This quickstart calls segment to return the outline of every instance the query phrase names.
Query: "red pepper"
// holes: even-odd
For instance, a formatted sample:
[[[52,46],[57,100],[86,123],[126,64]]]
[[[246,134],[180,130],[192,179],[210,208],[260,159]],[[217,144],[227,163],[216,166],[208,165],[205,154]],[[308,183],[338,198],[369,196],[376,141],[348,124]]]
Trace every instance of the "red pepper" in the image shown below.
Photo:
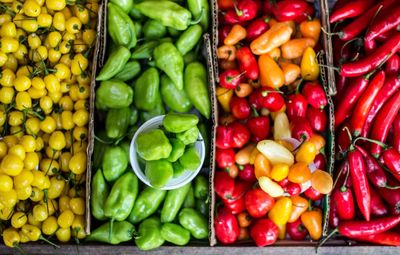
[[[302,90],[302,92],[309,104],[315,108],[323,109],[327,104],[327,100],[325,92],[322,86],[317,82],[307,82],[304,86]]]
[[[262,91],[259,87],[259,89],[254,89],[252,93],[250,94],[249,99],[249,103],[252,108],[258,111],[259,110],[262,108],[263,100],[262,93],[261,95]]]
[[[375,50],[376,50],[377,46],[377,44],[375,40],[368,41],[364,40],[364,49],[366,54],[367,52],[367,55],[371,53]]]
[[[389,206],[391,213],[396,215],[400,214],[400,189],[390,189],[385,187],[383,188],[378,188],[378,192],[381,197]],[[389,178],[388,180],[388,184],[392,186],[396,186],[400,184]]]
[[[224,149],[228,149],[233,147],[232,134],[233,136],[233,130],[230,126],[220,125],[216,127],[216,141],[215,143],[217,148]]]
[[[308,4],[306,1],[302,0],[285,0],[277,2],[273,9],[273,13],[277,20],[282,22],[283,21],[288,21],[293,20],[301,16],[303,16],[305,11],[307,10]]]
[[[223,16],[223,20],[219,23],[223,23],[230,24],[231,25],[240,23],[240,19],[235,10],[231,9],[229,11],[228,9],[224,15]]]
[[[265,14],[273,14],[273,11],[275,7],[275,1],[271,0],[265,0],[267,1],[263,1],[262,12]]]
[[[238,239],[240,231],[239,225],[237,220],[230,210],[224,207],[218,211],[215,217],[215,225],[214,223],[216,237],[220,242],[225,244],[229,244],[233,243]]]
[[[228,173],[225,171],[215,171],[214,180],[214,186],[216,194],[222,198],[223,198],[227,199],[232,198],[234,192],[235,184],[234,179],[230,177]]]
[[[347,220],[354,219],[355,215],[355,211],[354,200],[352,192],[350,188],[345,185],[341,185],[343,186],[338,186],[333,190],[331,198],[334,202],[336,204],[336,208],[338,216],[340,220]]]
[[[326,130],[327,124],[327,115],[325,111],[325,110],[312,107],[308,107],[307,112],[307,119],[310,125],[314,132],[315,131],[319,132],[323,132]]]
[[[383,43],[387,41],[387,40],[399,32],[395,29],[391,29],[393,30],[388,31],[377,36],[376,39],[378,42]]]
[[[287,179],[289,178],[286,178],[282,180],[277,183],[283,188],[287,187],[287,185],[291,182]]]
[[[259,3],[253,0],[239,0],[237,5],[235,9],[236,13],[239,18],[240,21],[246,21],[251,20],[255,18],[260,8]]]
[[[335,78],[336,84],[336,86],[337,94],[335,95],[335,101],[337,101],[336,99],[340,99],[342,95],[344,90],[346,89],[348,81],[348,78],[340,75],[336,74],[336,80]]]
[[[376,217],[381,217],[386,215],[389,213],[388,210],[387,206],[386,206],[377,192],[371,187],[370,186],[371,202],[371,215],[372,215]]]
[[[230,101],[230,109],[233,116],[234,117],[239,120],[246,119],[250,116],[251,110],[250,106],[246,98],[239,97],[237,96],[233,96]]]
[[[340,126],[351,113],[352,110],[358,99],[367,87],[369,82],[370,75],[365,76],[360,76],[353,79],[349,80],[348,87],[343,91],[342,96],[339,101],[336,105],[335,110],[335,126],[336,128]]]
[[[251,183],[243,181],[237,180],[235,180],[235,185],[234,190],[231,197],[229,198],[223,199],[223,202],[226,203],[230,203],[243,197],[246,193],[251,187]]]
[[[386,232],[377,234],[373,234],[355,238],[355,239],[360,241],[364,241],[377,244],[393,246],[400,246],[400,234],[396,232],[392,232],[388,231]]]
[[[363,13],[364,12],[372,5],[374,1],[372,0],[354,0],[352,1],[348,1],[339,8],[335,9],[330,16],[329,21],[331,23],[332,23],[346,19],[356,17]]]
[[[311,187],[307,189],[304,193],[305,196],[310,199],[314,201],[317,201],[323,198],[324,195],[319,192],[312,187]]]
[[[232,214],[236,215],[246,210],[244,196],[241,197],[235,200],[227,200],[223,199],[224,205],[228,208],[229,208],[232,213]]]
[[[356,146],[357,150],[361,152],[364,158],[366,166],[367,176],[370,182],[376,187],[387,187],[387,178],[385,173],[377,161],[365,150],[360,146]]]
[[[233,8],[234,6],[234,1],[232,0],[219,0],[217,1],[218,7],[221,10],[228,10]]]
[[[396,226],[400,221],[400,216],[391,216],[383,218],[375,219],[368,222],[364,221],[347,221],[340,224],[338,228],[339,233],[342,235],[350,238],[363,237],[370,235],[382,233]]]
[[[258,142],[265,139],[269,137],[270,131],[270,121],[269,117],[265,116],[256,116],[251,118],[246,122],[247,127],[252,135],[251,140],[254,142]]]
[[[261,100],[261,106],[267,109],[272,112],[280,111],[285,104],[285,101],[281,93],[278,92],[268,88],[263,87],[265,88],[262,88],[259,95],[262,97]]]
[[[372,128],[371,137],[373,139],[381,142],[385,142],[390,128],[399,111],[400,107],[400,91],[398,91],[387,101],[379,112],[375,120]],[[372,143],[370,149],[371,154],[376,157],[378,157],[382,151],[382,147],[375,143]]]
[[[350,121],[351,130],[356,137],[360,134],[365,123],[369,112],[373,104],[375,99],[380,91],[385,81],[385,71],[380,71],[373,78],[365,91],[361,96],[356,105],[354,110],[352,112],[351,123]]]
[[[331,197],[329,205],[329,227],[334,228],[336,228],[339,224],[339,218],[337,212],[337,206],[333,199]]]
[[[352,179],[353,187],[358,207],[366,220],[369,221],[370,219],[370,197],[368,180],[366,174],[366,168],[362,153],[358,149],[354,149],[349,151],[348,156],[350,175]]]
[[[349,121],[347,121],[337,130],[336,135],[336,139],[337,151],[340,152],[346,152],[348,149],[351,143],[351,141],[347,131],[346,130],[349,126]],[[336,112],[336,109],[335,110]]]
[[[314,165],[315,163],[316,168],[324,171],[326,170],[326,159],[323,153],[318,153],[320,154],[317,154],[314,160]]]
[[[259,70],[258,63],[255,57],[248,46],[245,46],[238,49],[237,49],[236,53],[236,57],[239,64],[239,68],[240,72],[244,73],[245,77],[251,80],[257,80],[259,76]]]
[[[397,27],[400,23],[400,7],[397,3],[397,5],[392,6],[386,11],[376,19],[373,20],[372,24],[370,24],[369,28],[365,36],[365,41],[373,41],[377,36],[390,30]]]
[[[257,179],[255,175],[254,166],[249,164],[247,164],[240,168],[239,173],[239,178],[247,182],[253,182],[257,181]]]
[[[368,73],[377,68],[381,65],[389,58],[400,49],[400,32],[392,37],[382,45],[373,52],[369,54],[363,58],[355,62],[347,63],[343,64],[340,69],[340,74],[347,77],[353,77],[362,75]]]
[[[393,140],[393,144],[392,142],[393,148],[395,148],[399,153],[400,151],[400,112],[396,117],[393,124],[393,134],[394,132]]]
[[[389,148],[383,152],[381,157],[383,161],[385,166],[389,169],[393,176],[398,180],[400,180],[400,153],[394,148]]]
[[[388,76],[383,86],[376,97],[369,112],[365,123],[362,130],[361,136],[367,137],[369,133],[373,123],[373,121],[379,111],[386,102],[400,87],[400,75],[396,74],[397,75],[392,75]]]
[[[260,219],[255,222],[252,226],[250,230],[250,235],[251,237],[255,242],[257,246],[262,247],[275,243],[278,237],[279,231],[279,230],[275,223],[274,223],[269,219]]]
[[[224,149],[216,148],[216,153],[215,155],[216,161],[218,168],[225,169],[235,164],[235,151],[232,149]]]
[[[238,122],[234,122],[229,126],[233,129],[232,140],[232,144],[234,148],[241,148],[249,142],[250,138],[250,133],[246,127],[246,126]]]
[[[270,17],[266,16],[261,17],[263,18],[259,18],[251,22],[249,25],[246,29],[247,30],[247,34],[246,38],[248,41],[252,41],[258,37],[269,29],[269,25],[268,23],[270,19]]]
[[[240,71],[236,69],[232,69],[234,70],[228,70],[220,74],[219,75],[220,86],[229,89],[234,89],[238,86],[242,79],[243,75],[243,73],[240,73]]]
[[[265,192],[260,188],[255,188],[257,189],[250,190],[246,193],[245,198],[245,200],[246,208],[248,212],[252,217],[257,218],[263,217],[265,215],[271,210],[275,202],[274,198],[273,198],[268,194]]]
[[[312,129],[310,125],[307,120],[308,119],[302,118],[296,118],[290,123],[291,129],[292,137],[300,141],[305,141],[309,140],[313,133]]]
[[[314,16],[314,7],[309,4],[308,4],[306,8],[303,13],[295,18],[294,21],[298,24],[299,24],[304,21]],[[315,46],[318,47],[318,46],[319,45]]]
[[[300,185],[301,184],[289,182],[284,188],[283,186],[284,191],[290,195],[290,196],[294,196],[300,194],[302,189]]]
[[[388,59],[385,65],[385,70],[386,74],[398,74],[400,69],[400,58],[398,54],[394,54],[393,56]]]
[[[305,118],[306,116],[308,103],[306,98],[301,94],[292,94],[287,97],[286,102],[286,112],[289,120],[299,117]]]
[[[304,241],[308,233],[307,229],[306,229],[303,225],[300,218],[299,219],[292,223],[287,223],[286,228],[287,234],[289,235],[290,239],[297,241]]]

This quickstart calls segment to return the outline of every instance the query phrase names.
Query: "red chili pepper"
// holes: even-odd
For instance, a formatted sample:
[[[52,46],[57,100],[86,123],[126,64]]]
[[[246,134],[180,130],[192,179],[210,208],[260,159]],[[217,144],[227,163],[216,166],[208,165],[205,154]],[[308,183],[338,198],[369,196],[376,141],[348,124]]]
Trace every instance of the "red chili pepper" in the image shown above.
[[[329,226],[332,228],[336,228],[339,224],[339,218],[337,212],[337,206],[333,199],[331,197],[329,205]]]
[[[389,148],[383,152],[381,157],[383,161],[385,166],[389,169],[393,176],[398,180],[400,180],[400,153],[394,148]]]
[[[379,111],[386,102],[400,87],[400,75],[396,74],[397,75],[392,75],[388,76],[383,86],[376,97],[369,112],[365,123],[362,130],[361,136],[366,137],[367,137],[369,133],[373,123],[373,121]]]
[[[326,130],[327,124],[327,115],[325,111],[325,110],[312,107],[308,107],[307,112],[307,119],[310,125],[314,132],[315,131],[319,132],[323,132]]]
[[[254,166],[249,164],[247,164],[240,168],[239,173],[239,178],[245,181],[249,182],[253,182],[257,181],[257,179],[255,175]]]
[[[288,117],[289,120],[299,117],[305,118],[306,116],[308,103],[306,98],[301,94],[292,94],[287,97],[286,102],[286,113]]]
[[[374,70],[385,62],[389,58],[400,49],[400,33],[392,37],[386,42],[370,54],[359,60],[355,62],[347,63],[343,64],[340,69],[340,74],[347,77],[353,77],[362,75]]]
[[[333,200],[336,205],[336,208],[338,216],[340,220],[347,220],[354,219],[355,215],[355,209],[354,200],[352,192],[350,188],[344,185],[343,185],[335,187],[332,193],[331,199]]]
[[[314,162],[315,165],[317,169],[319,169],[325,171],[326,169],[326,159],[323,153],[318,153],[320,154],[317,154],[313,162]]]
[[[286,21],[293,20],[299,17],[304,15],[303,13],[307,10],[308,4],[306,1],[302,0],[285,0],[277,2],[273,9],[273,13],[277,20],[280,21]]]
[[[302,90],[302,92],[309,104],[315,108],[323,109],[327,104],[327,100],[325,92],[321,85],[317,82],[307,82],[304,86]]]
[[[376,50],[377,46],[377,44],[375,40],[368,41],[364,40],[364,49],[366,54],[367,52],[367,55],[371,53],[375,50]]]
[[[230,211],[230,210],[224,207],[218,211],[215,217],[215,225],[214,223],[216,237],[221,243],[228,244],[233,243],[238,239],[240,231],[239,225],[236,217]]]
[[[335,126],[336,128],[340,126],[351,113],[352,110],[358,99],[367,87],[369,82],[370,75],[365,76],[360,76],[353,79],[349,80],[347,88],[343,91],[342,96],[339,101],[336,105],[335,110]]]
[[[238,122],[234,122],[229,126],[233,129],[232,140],[232,144],[234,148],[241,148],[249,142],[250,138],[250,133],[246,126]]]
[[[216,194],[222,198],[229,199],[230,197],[231,199],[234,192],[235,184],[234,179],[230,177],[228,173],[225,171],[215,171],[214,180],[214,186]]]
[[[310,125],[307,120],[308,119],[302,118],[296,118],[290,123],[291,129],[292,137],[300,141],[305,141],[309,140],[313,133],[312,129]]]
[[[399,32],[395,29],[391,29],[393,30],[388,31],[377,36],[376,39],[378,42],[383,43],[387,41],[387,40]]]
[[[229,25],[225,25],[220,28],[219,27],[218,39],[220,44],[222,45],[225,39],[231,30],[232,28],[233,27]]]
[[[369,180],[374,186],[379,187],[387,187],[387,178],[385,173],[377,161],[365,150],[360,146],[356,146],[358,151],[360,151],[364,158],[366,166],[367,176]]]
[[[361,96],[352,112],[351,120],[350,125],[352,133],[356,136],[360,135],[360,134],[365,123],[369,112],[373,104],[375,99],[380,91],[385,81],[385,72],[380,70],[374,77],[369,84],[367,89],[365,91]]]
[[[261,106],[267,109],[272,112],[280,111],[285,104],[285,102],[284,98],[281,93],[278,92],[268,88],[263,87],[265,88],[262,88],[259,95],[261,96]]]
[[[261,18],[259,18],[251,22],[247,28],[246,27],[247,33],[246,39],[249,41],[252,41],[258,37],[269,29],[269,25],[268,23],[270,19],[270,17],[268,16],[264,16]]]
[[[382,199],[389,205],[389,210],[390,208],[391,213],[396,215],[400,214],[400,189],[390,189],[385,187],[383,188],[378,188],[377,190]],[[397,186],[400,184],[399,183],[390,178],[388,180],[388,184],[391,186]]]
[[[290,196],[294,196],[300,194],[302,189],[300,184],[296,183],[289,182],[284,188],[283,188],[285,192],[289,194]]]
[[[250,116],[251,110],[250,106],[248,103],[247,99],[245,98],[234,96],[233,96],[230,101],[230,109],[233,116],[234,118],[242,120],[242,119],[246,119]]]
[[[380,15],[378,16],[381,16],[373,20],[372,24],[370,24],[369,28],[365,36],[365,41],[370,41],[374,40],[377,36],[390,30],[397,27],[400,23],[400,7],[397,3],[397,5],[392,6],[386,11]]]
[[[381,217],[389,214],[388,209],[377,192],[371,187],[370,186],[371,202],[371,215],[372,215],[376,217]]]
[[[393,56],[388,59],[385,65],[385,70],[386,74],[398,74],[400,69],[400,58],[398,54],[394,54]]]
[[[220,86],[221,86],[228,89],[234,89],[238,86],[241,81],[244,74],[242,73],[240,73],[240,71],[236,69],[232,69],[234,70],[228,70],[224,72],[219,75]]]
[[[349,164],[350,175],[352,179],[353,187],[354,192],[358,207],[366,220],[369,221],[370,219],[370,197],[368,180],[366,174],[366,168],[362,153],[358,149],[354,149],[349,151],[347,158],[348,158]]]
[[[369,235],[360,237],[356,237],[355,239],[360,241],[364,241],[377,244],[392,246],[400,246],[400,234],[396,232],[392,232],[388,231],[387,232],[376,234]]]
[[[262,247],[275,243],[278,237],[279,230],[275,223],[274,223],[269,219],[260,219],[255,222],[252,226],[250,230],[250,235],[251,237],[255,242],[257,246]]]
[[[383,218],[375,219],[368,221],[346,221],[340,224],[338,228],[339,233],[344,236],[351,238],[360,237],[364,237],[370,235],[382,233],[396,226],[400,221],[400,216],[391,216]]]
[[[265,116],[256,116],[251,118],[246,122],[247,127],[252,135],[251,140],[254,142],[258,142],[265,139],[269,137],[270,131],[270,121],[269,117]]]
[[[258,63],[255,57],[248,46],[245,46],[238,49],[237,48],[236,54],[237,60],[239,64],[239,68],[240,72],[244,73],[244,76],[251,80],[257,80],[259,76],[259,70]]]
[[[334,62],[335,65],[340,65],[347,61],[350,57],[352,52],[350,50],[352,45],[346,44],[346,42],[342,40],[338,37],[333,37],[332,40],[332,42],[334,50],[333,52]],[[338,30],[340,34],[340,29],[344,28],[342,23],[337,26],[337,32]]]
[[[349,121],[346,121],[338,130],[337,128],[336,137],[336,143],[338,152],[346,152],[348,149],[351,143],[351,141],[347,131],[346,130],[349,126]]]
[[[400,151],[400,112],[396,117],[393,123],[393,133],[394,133],[392,145],[393,145],[393,149],[394,147],[399,153]]]
[[[337,94],[335,95],[335,101],[337,101],[336,99],[340,99],[342,95],[344,90],[346,89],[348,81],[348,78],[340,75],[336,74],[336,80],[335,78],[336,84],[336,86]]]
[[[255,218],[259,218],[262,217],[268,213],[274,205],[275,201],[274,199],[260,188],[255,188],[257,189],[250,190],[246,193],[245,198],[246,209],[251,216]]]
[[[314,16],[314,7],[309,4],[308,4],[306,8],[303,13],[295,18],[294,21],[298,24],[299,24],[304,21]],[[316,47],[319,45],[318,43]],[[317,53],[319,51],[318,49]]]
[[[311,187],[307,189],[304,193],[305,196],[310,199],[314,201],[317,201],[323,198],[324,195],[319,192],[312,187]]]
[[[216,129],[216,147],[222,149],[227,149],[232,148],[233,144],[232,137],[233,133],[233,129],[231,127],[223,125],[219,125]]]
[[[339,8],[335,9],[330,16],[329,22],[332,23],[346,19],[356,17],[363,13],[364,12],[372,5],[374,1],[372,0],[355,0],[351,1],[348,1]]]
[[[215,157],[218,168],[225,169],[235,164],[235,151],[232,149],[224,149],[216,148],[216,155]]]
[[[305,240],[306,237],[308,233],[307,229],[304,227],[302,223],[300,217],[299,219],[292,223],[287,223],[286,228],[287,233],[292,240],[299,241]]]
[[[381,142],[385,142],[390,128],[400,109],[400,91],[399,91],[394,95],[387,101],[379,112],[375,120],[372,128],[371,137],[373,139]],[[382,151],[382,147],[375,143],[372,143],[370,149],[371,154],[376,157],[378,157]]]

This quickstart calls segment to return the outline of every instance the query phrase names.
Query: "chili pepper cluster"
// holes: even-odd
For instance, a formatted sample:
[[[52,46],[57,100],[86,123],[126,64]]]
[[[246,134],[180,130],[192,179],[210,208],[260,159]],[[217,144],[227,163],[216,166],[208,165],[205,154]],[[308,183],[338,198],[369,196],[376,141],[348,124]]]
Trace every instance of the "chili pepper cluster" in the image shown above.
[[[335,100],[336,107],[335,120],[337,143],[337,158],[342,161],[337,163],[336,172],[337,183],[332,193],[330,208],[330,226],[338,229],[339,234],[356,240],[388,245],[399,245],[399,234],[390,230],[398,224],[399,214],[398,207],[400,203],[399,197],[400,149],[399,144],[400,110],[400,81],[399,64],[400,34],[397,29],[399,23],[400,7],[396,1],[374,1],[338,1],[334,7],[330,20],[334,29],[333,38],[334,56],[335,64],[340,65],[340,73],[336,78],[337,94]]]
[[[223,206],[217,206],[215,217],[215,229],[217,240],[224,244],[250,239],[254,240],[257,246],[271,245],[278,239],[306,240],[308,236],[313,240],[319,240],[322,235],[323,214],[319,205],[323,195],[331,192],[333,181],[331,177],[326,171],[326,160],[324,154],[325,140],[324,136],[327,128],[327,99],[324,89],[318,81],[319,75],[319,66],[314,48],[318,46],[321,27],[320,20],[312,17],[315,9],[305,1],[280,1],[275,4],[255,0],[227,1],[219,0],[218,3],[220,11],[219,44],[217,51],[220,69],[219,82],[216,91],[220,112],[216,135],[216,169],[214,183],[216,195],[222,200]]]

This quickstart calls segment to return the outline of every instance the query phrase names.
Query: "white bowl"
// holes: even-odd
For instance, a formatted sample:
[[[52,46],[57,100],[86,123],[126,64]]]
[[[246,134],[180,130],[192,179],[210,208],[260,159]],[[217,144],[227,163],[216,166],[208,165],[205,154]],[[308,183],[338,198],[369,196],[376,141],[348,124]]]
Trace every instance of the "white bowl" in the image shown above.
[[[147,132],[151,130],[159,128],[162,124],[165,115],[160,115],[149,120],[142,124],[133,137],[130,146],[130,162],[134,172],[141,181],[147,185],[153,187],[144,172],[141,168],[138,160],[138,156],[135,149],[135,143],[137,136],[141,133]],[[196,170],[192,171],[187,170],[179,176],[171,179],[164,187],[157,189],[166,190],[171,190],[176,189],[183,186],[193,180],[197,175],[201,169],[205,158],[205,144],[201,133],[200,133],[197,141],[194,145],[200,157],[200,165]]]

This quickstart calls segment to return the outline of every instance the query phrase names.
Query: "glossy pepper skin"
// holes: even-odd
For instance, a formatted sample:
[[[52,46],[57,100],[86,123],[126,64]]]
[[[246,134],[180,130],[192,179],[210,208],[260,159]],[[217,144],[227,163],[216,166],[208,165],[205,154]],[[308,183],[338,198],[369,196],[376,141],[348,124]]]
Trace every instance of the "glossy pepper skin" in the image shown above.
[[[162,122],[164,127],[168,132],[175,133],[180,133],[190,129],[191,128],[197,125],[199,121],[199,119],[196,115],[192,114],[184,114],[172,113],[168,113],[165,117]]]
[[[155,61],[156,66],[161,70],[165,72],[169,78],[173,81],[178,90],[182,90],[184,85],[183,83],[183,79],[184,63],[183,58],[181,54],[176,47],[172,43],[168,42],[164,42],[156,47],[153,53]]]
[[[291,120],[297,117],[306,117],[307,111],[308,102],[306,98],[301,94],[292,94],[287,97],[286,102],[287,110],[286,108],[286,113],[289,119],[290,120]]]
[[[181,246],[186,245],[190,240],[190,232],[177,224],[171,223],[164,223],[161,228],[160,235],[161,233],[162,238],[171,243]]]
[[[191,12],[193,17],[196,21],[200,19],[199,24],[201,25],[202,29],[204,32],[208,30],[210,17],[209,19],[210,13],[209,8],[209,2],[206,0],[188,0],[187,2],[189,11]]]
[[[156,188],[161,188],[165,186],[173,177],[174,171],[172,164],[172,163],[165,159],[158,159],[160,160],[147,161],[145,167],[145,174],[147,178],[148,178],[151,185],[152,186]]]
[[[134,100],[136,108],[142,110],[148,111],[152,110],[156,106],[158,93],[159,93],[159,85],[160,83],[159,78],[159,74],[157,69],[152,67],[143,72],[140,77],[136,80],[134,88]]]
[[[190,208],[183,208],[180,212],[178,217],[180,225],[184,227],[185,229],[189,230],[192,236],[197,239],[204,239],[208,237],[208,222],[206,218],[200,213],[194,209]]]
[[[162,202],[163,202],[166,195],[168,191],[162,190],[158,190],[150,187],[146,187],[138,196],[133,208],[130,213],[128,220],[134,224],[138,223],[145,219],[154,213]]]
[[[277,2],[275,7],[273,10],[274,15],[278,21],[285,21],[294,20],[304,15],[305,11],[307,10],[308,4],[306,1],[302,0],[285,0]]]
[[[123,46],[119,46],[118,48],[113,51],[107,59],[106,63],[104,65],[100,71],[96,78],[97,81],[102,81],[111,79],[113,77],[121,71],[123,70],[131,55],[130,50]]]
[[[131,59],[136,59],[134,60],[143,59],[148,59],[152,57],[155,47],[158,46],[159,42],[160,41],[154,40],[150,40],[152,41],[147,41],[144,43],[136,47],[135,48],[131,55]]]
[[[340,224],[338,228],[339,233],[344,236],[351,238],[361,237],[376,234],[382,233],[392,228],[397,225],[400,221],[400,216],[399,215],[395,216],[390,216],[376,219],[372,219],[372,220],[368,222],[359,220],[347,221]]]
[[[258,142],[267,138],[270,133],[270,120],[268,117],[264,116],[255,116],[255,117],[248,119],[246,124],[249,130],[252,135],[252,138],[251,138],[253,142]]]
[[[301,76],[304,80],[311,81],[315,81],[319,76],[320,69],[317,57],[315,52],[313,48],[309,47],[305,49],[305,50],[302,57],[300,66],[301,68]]]
[[[144,159],[148,161],[152,160],[156,160],[168,158],[171,152],[172,147],[168,139],[163,131],[159,129],[155,129],[145,133],[139,134],[136,140],[135,144],[135,148],[139,156]]]
[[[311,239],[315,240],[319,240],[321,238],[322,234],[322,213],[320,209],[313,209],[315,210],[308,211],[302,214],[301,217],[301,221],[302,223],[308,231],[311,238]]]
[[[129,49],[130,49],[136,46],[137,41],[135,29],[135,25],[131,19],[121,8],[116,5],[112,3],[108,3],[108,13],[107,17],[108,23],[108,31],[111,38],[116,45],[120,46],[124,46]]]
[[[102,166],[104,177],[107,181],[112,182],[118,179],[125,171],[128,165],[128,160],[129,162],[128,156],[121,146],[107,146],[104,153],[103,157]]]
[[[176,47],[181,54],[183,56],[192,50],[198,43],[202,36],[202,27],[198,24],[194,25],[192,25],[186,30],[182,33],[175,43]]]
[[[91,202],[91,212],[94,217],[99,220],[105,220],[106,218],[104,214],[104,205],[109,193],[109,189],[106,180],[105,180],[101,169],[98,169],[94,175],[92,179]]]
[[[361,14],[366,10],[373,4],[372,0],[363,1],[365,0],[358,0],[354,1],[348,2],[335,9],[332,13],[330,17],[329,22],[332,23],[357,16]]]
[[[150,19],[144,23],[143,30],[144,38],[148,40],[151,40],[161,38],[165,36],[167,32],[167,28],[164,26],[159,22],[155,20]]]
[[[306,237],[308,233],[307,234],[307,229],[303,226],[301,220],[299,219],[295,221],[295,222],[287,224],[287,232],[291,240],[300,241],[305,240]]]
[[[270,17],[267,17],[265,16],[263,17],[252,21],[247,28],[247,33],[246,40],[251,41],[258,37],[259,36],[263,33],[267,31],[269,27],[268,22],[270,19]]]
[[[309,82],[304,85],[304,86],[302,91],[309,104],[315,108],[319,109],[323,109],[327,104],[327,100],[324,89],[322,87],[319,83],[313,83]]]
[[[94,241],[112,244],[114,245],[131,240],[135,232],[135,226],[130,223],[126,221],[118,221],[113,223],[112,230],[110,222],[105,223],[100,226],[91,232],[91,234],[84,240],[89,241]],[[111,230],[111,235],[109,234]]]
[[[129,13],[129,12],[133,6],[134,2],[133,0],[120,0],[118,1],[114,0],[109,1],[114,4],[119,6],[125,13]]]
[[[140,72],[141,71],[141,67],[138,61],[132,60],[133,61],[128,61],[125,65],[123,69],[114,76],[115,79],[120,80],[125,82],[131,80],[137,76]]]
[[[191,182],[177,189],[168,191],[164,203],[163,207],[161,211],[161,222],[165,223],[166,222],[170,222],[174,220],[180,209],[188,193],[191,186]]]
[[[139,226],[138,231],[140,238],[135,239],[135,243],[138,248],[143,251],[151,250],[160,247],[165,241],[161,234],[161,223],[159,219],[155,217],[150,217],[152,218],[145,219]]]
[[[128,128],[130,124],[131,111],[132,111],[130,107],[123,107],[125,108],[114,109],[110,109],[107,113],[105,127],[106,132],[108,137],[110,138],[117,139],[123,137],[127,132]]]
[[[96,91],[96,108],[104,110],[111,108],[117,108],[128,107],[133,101],[133,97],[134,93],[132,88],[122,81],[116,80],[101,81],[99,88]]]
[[[178,90],[175,86],[174,84],[168,76],[162,74],[161,79],[161,93],[163,102],[170,108],[175,111],[182,113],[188,112],[191,109],[192,105],[185,90]]]
[[[278,229],[277,225],[270,220],[266,219],[262,218],[264,219],[257,220],[254,224],[250,229],[250,235],[251,237],[255,242],[257,246],[262,247],[270,245],[274,243],[275,243],[278,238],[279,229]]]
[[[256,58],[254,56],[251,51],[249,47],[245,46],[238,49],[237,48],[236,55],[239,65],[239,70],[243,73],[244,71],[244,76],[250,80],[254,80],[258,79],[259,75],[259,70]]]
[[[239,236],[240,231],[238,222],[236,218],[228,208],[224,207],[219,209],[217,214],[216,215],[214,228],[215,226],[216,237],[221,243],[226,244],[230,244],[236,242]]]

